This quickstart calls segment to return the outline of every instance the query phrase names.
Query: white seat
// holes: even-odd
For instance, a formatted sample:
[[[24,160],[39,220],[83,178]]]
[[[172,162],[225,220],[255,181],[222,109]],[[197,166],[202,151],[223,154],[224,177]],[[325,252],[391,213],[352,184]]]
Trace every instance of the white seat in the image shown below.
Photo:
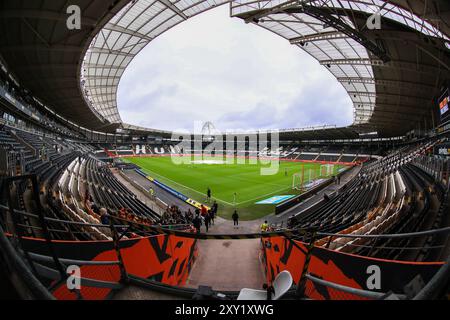
[[[275,279],[273,283],[273,288],[275,293],[271,293],[271,300],[278,300],[291,288],[293,281],[292,277],[289,271],[286,270],[279,273]],[[237,300],[267,300],[267,290],[260,290],[245,288],[243,288],[240,292],[239,296],[238,296]]]
[[[267,300],[267,292],[264,290],[260,290],[245,288],[243,288],[240,292],[238,297],[237,300]]]

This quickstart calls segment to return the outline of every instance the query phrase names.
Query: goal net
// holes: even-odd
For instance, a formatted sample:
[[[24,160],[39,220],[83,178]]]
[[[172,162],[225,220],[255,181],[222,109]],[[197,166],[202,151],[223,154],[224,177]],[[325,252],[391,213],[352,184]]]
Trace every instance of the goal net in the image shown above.
[[[308,187],[308,184],[313,181],[319,178],[320,172],[316,169],[318,168],[307,168],[309,169],[304,169],[299,173],[295,173],[293,176],[293,189],[298,190],[303,190]]]
[[[302,190],[303,186],[303,177],[301,173],[295,173],[293,176],[292,189],[297,190]]]
[[[331,164],[327,164],[309,168],[302,168],[302,171],[293,175],[292,185],[292,189],[297,190],[304,190],[314,186],[315,182],[320,182],[317,180],[331,177],[336,173],[335,166]]]
[[[320,166],[320,177],[323,178],[329,177],[335,174],[335,166],[332,164],[325,164]]]

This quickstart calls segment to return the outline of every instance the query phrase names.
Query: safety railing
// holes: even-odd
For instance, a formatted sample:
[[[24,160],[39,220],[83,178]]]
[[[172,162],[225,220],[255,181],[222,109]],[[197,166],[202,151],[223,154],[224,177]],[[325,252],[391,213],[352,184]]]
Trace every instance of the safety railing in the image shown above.
[[[309,274],[308,263],[314,251],[316,240],[321,237],[338,238],[401,239],[437,235],[450,235],[450,227],[411,233],[370,235],[336,234],[309,229],[298,229],[261,233],[231,235],[227,234],[197,234],[185,231],[188,225],[169,226],[155,225],[145,225],[123,220],[119,218],[111,217],[109,225],[78,222],[45,217],[38,197],[39,193],[36,176],[24,176],[26,177],[8,178],[3,186],[2,199],[8,198],[8,205],[0,205],[0,244],[3,252],[8,253],[8,258],[15,262],[13,267],[29,278],[36,280],[42,278],[50,279],[60,283],[68,278],[66,271],[68,265],[82,265],[99,266],[110,265],[120,268],[120,279],[117,283],[86,278],[80,279],[83,285],[117,290],[123,288],[124,284],[128,283],[130,277],[123,262],[122,255],[119,242],[131,232],[135,233],[140,237],[161,234],[175,235],[181,237],[200,239],[238,239],[284,237],[298,246],[295,240],[301,239],[306,246],[306,256],[299,283],[296,290],[297,296],[301,297],[305,289],[305,281],[313,281],[343,291],[347,290],[338,284],[332,283],[327,283],[322,279],[316,279],[313,275]],[[53,249],[53,241],[51,237],[51,232],[68,232],[65,230],[48,227],[52,221],[67,226],[91,227],[108,229],[112,236],[112,242],[118,259],[109,261],[86,261],[59,257]],[[27,179],[31,181],[35,201],[39,208],[35,214],[13,209],[11,196],[3,197],[5,190],[9,190],[10,184],[21,179]],[[39,254],[27,251],[22,241],[27,235],[21,233],[26,228],[34,228],[40,230],[48,248],[48,255]],[[37,296],[51,298],[45,291],[46,287],[39,286],[36,281],[32,281]],[[40,225],[31,225],[21,222],[19,216],[33,218],[38,221]],[[447,265],[440,269],[439,280],[448,277],[449,270]],[[421,296],[429,296],[436,286],[431,284]],[[349,293],[367,295],[365,292],[356,292],[351,288]],[[375,294],[368,298],[382,298],[381,294]],[[8,214],[12,223],[7,222]],[[8,230],[9,240],[5,235]],[[4,230],[7,224],[10,229]],[[23,272],[25,267],[28,272]],[[12,254],[16,258],[11,258]]]
[[[385,298],[391,293],[384,293],[378,292],[359,289],[335,283],[318,278],[310,274],[306,274],[305,277],[306,279],[311,281],[316,284],[326,287],[334,289],[341,292],[356,296],[367,299],[380,300]],[[406,299],[406,295],[402,294],[395,294],[394,296],[398,299]]]
[[[433,277],[419,292],[412,300],[428,300],[435,299],[442,295],[450,282],[450,255],[446,261],[446,262]]]
[[[119,282],[108,282],[85,278],[80,278],[81,284],[88,286],[104,288],[117,289],[121,288],[123,283],[127,282],[128,276],[123,263],[121,252],[119,246],[119,242],[122,236],[118,232],[118,228],[126,228],[129,226],[116,226],[111,221],[110,225],[90,224],[90,226],[109,229],[113,237],[113,243],[115,251],[117,255],[117,261],[81,261],[59,258],[54,249],[51,234],[56,229],[49,229],[48,222],[52,221],[68,225],[79,225],[88,226],[86,224],[49,218],[44,216],[44,211],[41,205],[39,197],[39,186],[36,175],[25,175],[27,176],[13,177],[4,179],[1,192],[2,198],[7,198],[8,206],[1,205],[0,209],[1,213],[0,218],[3,226],[9,226],[10,235],[12,239],[11,243],[16,251],[14,259],[19,260],[21,256],[27,264],[33,275],[33,280],[37,278],[42,279],[54,280],[58,284],[68,279],[69,275],[67,272],[69,265],[117,265],[120,269],[121,278]],[[31,214],[14,209],[14,203],[10,191],[13,183],[18,181],[31,181],[34,201],[37,206],[37,214]],[[28,251],[24,241],[25,237],[24,230],[32,228],[39,229],[47,245],[49,256],[39,255]],[[32,217],[39,221],[39,226],[21,223],[21,217]],[[6,236],[2,227],[2,237]],[[12,223],[8,223],[8,214]],[[76,289],[73,290],[80,296]],[[49,263],[52,267],[48,267]]]
[[[324,244],[319,246],[328,249],[332,249],[331,244],[345,246],[354,249],[367,249],[368,255],[370,256],[372,252],[379,251],[383,252],[390,251],[426,251],[439,249],[442,250],[449,244],[442,240],[440,244],[434,245],[427,243],[421,246],[411,245],[413,246],[401,245],[403,246],[386,245],[382,243],[378,245],[376,240],[393,240],[398,239],[402,240],[416,238],[435,237],[437,236],[450,237],[450,227],[436,228],[436,229],[407,233],[385,234],[346,234],[322,232],[318,231],[317,234],[318,239],[322,238],[326,240]],[[352,242],[351,240],[366,240],[366,244]],[[298,236],[293,239],[301,241],[304,239],[300,236]]]

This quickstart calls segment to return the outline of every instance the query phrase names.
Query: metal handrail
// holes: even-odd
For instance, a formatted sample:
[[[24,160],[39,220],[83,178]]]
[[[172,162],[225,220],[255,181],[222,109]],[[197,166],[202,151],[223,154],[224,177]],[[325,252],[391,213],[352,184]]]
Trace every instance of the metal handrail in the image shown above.
[[[89,223],[79,222],[74,221],[57,219],[55,218],[45,217],[45,221],[54,222],[71,225],[77,225],[85,227],[110,228],[109,225]],[[147,225],[139,223],[129,221],[132,225],[150,228],[155,228],[155,227],[159,228],[178,227],[187,227],[191,225],[189,224],[164,225],[158,226],[160,225]],[[14,212],[28,217],[38,218],[38,215],[15,209]],[[116,228],[125,228],[129,226],[129,224],[123,225],[117,225],[117,224],[113,226]],[[9,210],[9,207],[0,204],[0,209]],[[115,220],[127,221],[117,217],[111,216]],[[29,227],[31,226],[26,226]]]
[[[59,258],[59,261],[64,264],[71,265],[76,265],[80,266],[87,265],[93,265],[97,266],[104,265],[117,265],[121,262],[117,261],[93,261],[77,260],[71,259]],[[29,255],[32,259],[33,261],[40,262],[49,263],[47,262],[52,262],[52,258],[48,256],[32,253],[30,251]]]
[[[371,299],[381,299],[386,296],[386,293],[383,293],[354,288],[331,282],[318,278],[308,273],[305,277],[309,280],[315,283],[328,287],[347,293]],[[407,297],[402,294],[394,294],[400,299],[404,299]]]
[[[348,246],[358,248],[375,249],[396,250],[420,250],[425,248],[428,249],[440,249],[446,246],[444,245],[434,246],[414,247],[400,247],[382,246],[364,245],[354,244],[349,242],[345,243],[337,241],[338,242],[333,242],[333,243],[344,246]]]
[[[436,229],[417,232],[411,233],[389,234],[383,234],[373,235],[365,234],[361,235],[349,234],[340,234],[321,232],[317,232],[317,235],[326,236],[349,238],[408,238],[419,237],[427,235],[441,234],[450,233],[450,227],[446,227],[444,228]]]
[[[28,289],[34,297],[38,299],[49,300],[54,300],[55,298],[51,294],[36,277],[27,265],[22,258],[17,252],[11,243],[5,235],[4,230],[0,224],[0,244],[1,252],[6,256],[7,260],[6,262],[13,270],[9,271],[17,272],[24,279],[23,283]],[[21,298],[27,298],[26,296]]]
[[[226,234],[216,234],[212,235],[208,234],[194,234],[190,232],[178,231],[180,230],[167,229],[168,226],[150,225],[146,225],[133,222],[129,222],[134,226],[139,226],[143,227],[164,233],[175,233],[181,236],[185,235],[191,238],[204,238],[208,236],[213,236],[217,237],[224,236],[224,237],[228,236],[243,237],[247,236],[250,238],[261,238],[279,235],[282,236],[285,234],[294,235],[297,233],[304,233],[310,229],[287,229],[283,231],[260,233],[253,233],[232,235]],[[322,232],[317,232],[317,236],[344,238],[367,238],[371,239],[384,238],[408,238],[419,237],[428,235],[443,234],[450,234],[450,227],[444,227],[446,228],[435,229],[411,233],[391,234],[385,234],[371,235],[365,234],[361,235],[332,233]],[[88,227],[106,228],[110,229],[109,225],[86,223],[45,217],[45,220],[64,224]],[[37,218],[39,216],[19,210],[14,210],[15,213],[22,214],[29,217]],[[115,228],[125,228],[131,226],[128,224],[126,225],[114,225]],[[8,206],[0,205],[0,209],[9,210]],[[180,227],[185,225],[176,225]],[[119,218],[112,217],[115,219],[121,219]]]
[[[444,265],[436,273],[433,277],[412,300],[424,300],[431,299],[435,298],[438,293],[446,286],[448,286],[450,279],[450,255]]]

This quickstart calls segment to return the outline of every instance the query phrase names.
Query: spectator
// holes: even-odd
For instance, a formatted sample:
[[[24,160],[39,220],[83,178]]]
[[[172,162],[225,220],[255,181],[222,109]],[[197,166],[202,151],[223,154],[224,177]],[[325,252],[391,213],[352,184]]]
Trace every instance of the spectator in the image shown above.
[[[207,208],[203,205],[201,205],[201,214],[203,218],[207,213]]]
[[[269,228],[268,222],[267,220],[262,224],[261,225],[261,232],[267,232]]]
[[[210,231],[209,230],[209,229],[211,222],[211,210],[209,210],[209,211],[205,216],[204,218],[205,222],[206,232]]]
[[[197,233],[200,233],[201,231],[202,219],[201,221],[200,215],[196,215],[196,216],[193,221],[193,224],[197,231]]]
[[[108,213],[106,208],[102,208],[99,210],[101,223],[104,225],[109,225],[110,223]]]
[[[211,190],[208,186],[207,191],[207,202],[210,202],[211,198]]]
[[[235,210],[232,216],[233,222],[234,222],[234,226],[237,226],[238,228],[239,222],[239,216],[237,212],[237,210]]]
[[[94,213],[99,215],[100,213],[100,208],[94,203],[92,203],[91,208]]]
[[[211,215],[211,219],[213,226],[214,224],[214,220],[217,214],[218,210],[218,205],[216,201],[215,200],[212,206]]]

